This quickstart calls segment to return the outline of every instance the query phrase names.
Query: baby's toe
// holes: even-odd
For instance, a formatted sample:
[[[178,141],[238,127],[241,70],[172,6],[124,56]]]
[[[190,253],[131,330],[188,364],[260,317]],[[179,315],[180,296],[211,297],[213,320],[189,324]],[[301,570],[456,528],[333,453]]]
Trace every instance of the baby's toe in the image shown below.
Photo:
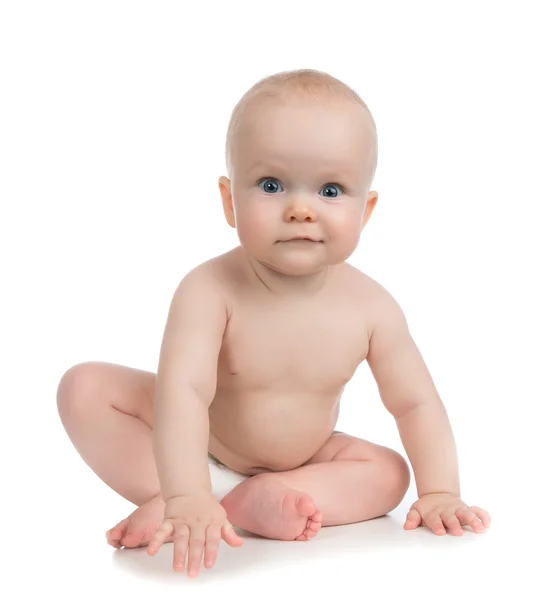
[[[320,530],[322,526],[321,522],[316,522],[309,519],[309,521],[307,524],[307,529],[315,533],[319,531]]]
[[[117,549],[121,548],[122,546],[120,542],[115,540],[107,536],[107,543],[111,546]]]
[[[111,529],[106,533],[106,537],[109,544],[117,548],[121,548],[121,540],[125,534],[129,520],[127,517]]]
[[[316,536],[318,532],[322,526],[322,520],[321,513],[316,513],[310,516],[307,522],[307,526],[304,533],[309,539]],[[319,520],[315,520],[315,515],[318,514]]]
[[[312,500],[308,495],[304,494],[300,494],[297,500],[297,509],[300,515],[304,516],[309,517],[315,513],[316,509]]]
[[[295,540],[305,541],[311,539],[316,536],[318,532],[322,526],[322,517],[321,512],[317,511],[309,516],[304,532],[299,536]]]
[[[315,514],[310,515],[309,518],[311,520],[314,522],[321,524],[323,520],[323,516],[321,512],[318,510],[313,513]]]
[[[311,528],[307,526],[307,527],[301,535],[295,538],[297,540],[301,541],[305,541],[309,540],[313,538],[317,535],[318,530],[311,529]]]
[[[139,546],[143,540],[145,531],[139,531],[130,531],[123,537],[122,542],[123,546],[127,548],[134,548]]]

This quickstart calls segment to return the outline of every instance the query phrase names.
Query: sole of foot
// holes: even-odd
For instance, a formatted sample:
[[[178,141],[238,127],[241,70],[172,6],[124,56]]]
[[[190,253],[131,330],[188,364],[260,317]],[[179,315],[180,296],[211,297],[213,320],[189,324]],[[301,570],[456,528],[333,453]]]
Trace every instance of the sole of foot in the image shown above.
[[[241,484],[222,499],[221,503],[225,508],[229,521],[242,529],[270,539],[306,541],[316,536],[322,525],[323,517],[308,494],[293,489],[281,482],[265,474],[252,477]]]

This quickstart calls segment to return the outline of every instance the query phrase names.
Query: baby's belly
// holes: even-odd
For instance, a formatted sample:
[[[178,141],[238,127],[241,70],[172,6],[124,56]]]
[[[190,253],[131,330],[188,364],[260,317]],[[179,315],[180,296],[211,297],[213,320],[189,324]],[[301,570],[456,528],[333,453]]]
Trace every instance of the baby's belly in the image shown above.
[[[238,394],[234,397],[217,396],[209,409],[210,431],[209,451],[228,467],[239,472],[250,475],[266,472],[285,471],[299,467],[311,458],[329,438],[335,427],[339,415],[340,391],[335,394],[317,396],[313,394],[260,392],[248,394]]]

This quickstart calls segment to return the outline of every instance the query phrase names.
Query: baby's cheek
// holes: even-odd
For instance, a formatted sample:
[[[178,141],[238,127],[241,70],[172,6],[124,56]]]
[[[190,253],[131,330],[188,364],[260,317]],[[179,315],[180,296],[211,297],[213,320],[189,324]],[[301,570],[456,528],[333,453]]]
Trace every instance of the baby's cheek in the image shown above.
[[[271,221],[263,211],[255,210],[244,210],[239,214],[237,222],[237,228],[239,232],[239,235],[247,241],[256,243],[260,240],[264,241],[263,238],[270,236],[271,225]]]
[[[333,219],[330,223],[330,238],[334,241],[345,244],[352,245],[358,241],[361,231],[361,225],[362,219],[360,215],[356,214],[350,214],[352,215],[347,215],[342,218]]]
[[[355,222],[343,222],[331,227],[328,233],[328,242],[330,252],[334,254],[334,258],[339,262],[347,259],[354,251],[358,245],[361,233],[361,227],[356,225]]]

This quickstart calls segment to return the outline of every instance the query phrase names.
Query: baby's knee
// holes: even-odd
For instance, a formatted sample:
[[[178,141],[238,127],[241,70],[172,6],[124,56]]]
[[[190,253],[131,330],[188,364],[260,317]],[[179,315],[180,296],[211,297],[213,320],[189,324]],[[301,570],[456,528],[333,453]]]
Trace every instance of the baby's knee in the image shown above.
[[[57,388],[56,401],[57,399],[57,407],[61,418],[68,415],[73,411],[81,408],[88,403],[89,397],[96,391],[97,379],[97,373],[100,363],[90,362],[76,364],[68,369],[61,378]]]
[[[397,507],[405,495],[410,485],[410,471],[408,463],[402,455],[392,449],[388,449],[388,453],[385,459],[386,464],[385,473],[388,482],[389,494]]]

